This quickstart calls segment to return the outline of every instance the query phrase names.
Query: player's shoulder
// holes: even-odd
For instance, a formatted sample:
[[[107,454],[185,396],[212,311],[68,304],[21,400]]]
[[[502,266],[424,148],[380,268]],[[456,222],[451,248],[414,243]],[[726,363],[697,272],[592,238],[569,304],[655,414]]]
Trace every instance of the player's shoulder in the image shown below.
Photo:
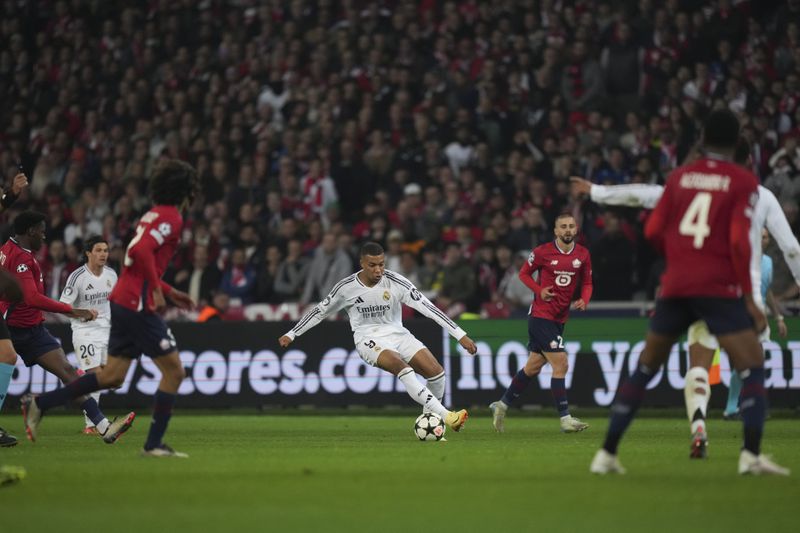
[[[578,256],[586,257],[590,256],[590,252],[588,248],[582,244],[576,243],[575,246],[575,250]]]
[[[103,274],[111,278],[116,279],[118,276],[117,272],[112,268],[108,266],[104,265],[103,270]]]
[[[356,274],[351,274],[338,282],[334,285],[329,294],[329,297],[333,297],[340,293],[344,293],[349,289],[351,289],[356,286]]]
[[[531,252],[532,256],[548,254],[556,251],[554,242],[552,240],[541,244],[535,247]]]
[[[409,289],[413,289],[413,284],[406,278],[400,274],[387,268],[384,272],[384,276],[393,284],[398,285],[404,288]]]
[[[85,274],[87,270],[85,264],[77,268],[68,276],[66,284],[67,287],[70,287],[77,283],[80,278]]]

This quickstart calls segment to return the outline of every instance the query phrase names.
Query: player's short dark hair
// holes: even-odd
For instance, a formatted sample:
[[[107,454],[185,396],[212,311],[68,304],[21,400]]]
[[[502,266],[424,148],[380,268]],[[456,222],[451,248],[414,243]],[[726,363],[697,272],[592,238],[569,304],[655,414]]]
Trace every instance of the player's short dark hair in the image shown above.
[[[46,221],[46,215],[42,213],[34,211],[24,211],[15,217],[13,224],[13,228],[16,235],[24,235],[31,228],[41,223]]]
[[[384,255],[384,251],[383,247],[379,244],[375,242],[367,242],[363,244],[360,250],[360,257],[369,256],[377,256]]]
[[[751,154],[751,147],[749,142],[745,138],[740,137],[737,142],[734,154],[734,162],[741,165],[746,165],[749,158]]]
[[[739,122],[735,114],[728,109],[719,109],[709,113],[704,122],[703,139],[703,144],[706,146],[730,149],[735,149],[739,138],[740,126]]]
[[[571,213],[567,212],[563,212],[557,216],[555,220],[556,222],[559,220],[563,218],[571,218],[575,219],[575,216]]]
[[[177,206],[183,203],[185,199],[193,200],[198,187],[196,170],[190,165],[182,161],[173,159],[168,159],[159,162],[153,171],[150,182],[150,195],[154,203],[158,205],[168,205]]]
[[[108,245],[108,241],[103,237],[99,235],[92,235],[85,241],[84,246],[84,253],[91,253],[95,245],[100,244],[104,244]]]

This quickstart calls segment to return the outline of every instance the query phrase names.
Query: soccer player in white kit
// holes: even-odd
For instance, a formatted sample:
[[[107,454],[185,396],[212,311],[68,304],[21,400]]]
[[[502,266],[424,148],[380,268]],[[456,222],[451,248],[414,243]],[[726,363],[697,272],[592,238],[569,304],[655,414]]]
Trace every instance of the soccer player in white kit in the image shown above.
[[[73,336],[73,344],[80,370],[84,372],[96,372],[107,363],[109,334],[111,326],[109,301],[108,297],[117,281],[117,273],[106,265],[109,253],[108,241],[99,236],[93,236],[87,239],[84,250],[86,263],[71,273],[60,298],[62,302],[97,311],[98,315],[96,320],[89,322],[74,319],[70,319]],[[84,433],[92,435],[98,432],[89,418],[85,417]],[[99,405],[100,391],[89,394]]]
[[[296,338],[342,308],[347,310],[357,352],[365,362],[389,372],[398,377],[413,400],[421,405],[424,412],[432,412],[440,416],[447,426],[458,432],[469,418],[466,410],[450,411],[441,404],[445,389],[445,374],[442,367],[425,345],[413,336],[402,324],[402,304],[408,305],[436,322],[453,336],[468,353],[474,355],[477,350],[475,343],[447,315],[437,308],[410,282],[398,273],[385,269],[384,250],[378,243],[368,242],[362,246],[360,253],[361,270],[337,283],[325,299],[306,313],[291,330],[279,338],[279,346],[286,347]],[[427,386],[423,386],[416,378],[415,371],[427,379]]]
[[[691,425],[692,440],[690,458],[706,458],[707,434],[705,421],[710,394],[709,376],[708,371],[719,344],[703,320],[692,323],[688,331],[689,357],[690,367],[686,374],[684,394],[688,417]],[[800,244],[794,235],[777,199],[769,189],[758,185],[759,196],[751,220],[750,241],[752,253],[750,271],[754,302],[763,310],[765,306],[761,285],[762,233],[764,228],[774,237],[796,281],[800,286]],[[578,177],[571,177],[573,192],[577,194],[588,194],[592,201],[599,204],[653,209],[663,194],[664,187],[660,185],[636,184],[612,186],[597,185]],[[735,162],[749,168],[749,147],[741,138],[735,153]],[[770,332],[768,328],[759,335],[762,343],[769,340]]]

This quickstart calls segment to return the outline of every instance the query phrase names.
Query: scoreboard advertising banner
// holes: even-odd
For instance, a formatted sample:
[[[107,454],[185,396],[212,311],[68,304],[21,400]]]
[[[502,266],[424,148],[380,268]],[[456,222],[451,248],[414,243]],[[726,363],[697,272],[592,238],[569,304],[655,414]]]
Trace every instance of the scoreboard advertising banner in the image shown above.
[[[396,377],[364,363],[355,351],[349,325],[342,321],[325,321],[295,341],[287,350],[279,347],[276,340],[294,324],[287,322],[174,323],[172,329],[178,341],[187,376],[179,391],[181,407],[263,407],[302,406],[333,407],[356,406],[410,406],[410,401]],[[527,357],[527,326],[524,320],[481,320],[460,322],[478,346],[478,355],[470,357],[434,323],[428,320],[409,320],[405,326],[443,362],[447,376],[445,404],[458,407],[485,406],[499,398]],[[647,319],[573,319],[567,325],[564,338],[570,368],[566,380],[571,405],[609,407],[621,380],[633,371],[643,348]],[[788,319],[789,338],[766,343],[766,382],[771,406],[796,408],[800,403],[800,319]],[[145,357],[133,363],[123,386],[104,395],[103,405],[111,407],[148,407],[161,375],[150,359]],[[685,340],[675,345],[668,361],[653,380],[644,404],[654,406],[682,407],[687,357]],[[56,378],[38,367],[26,368],[19,360],[8,394],[17,397],[28,392],[38,393],[60,386]],[[549,365],[520,399],[520,406],[551,406]],[[723,352],[721,359],[721,384],[713,387],[712,406],[724,405],[731,368]],[[71,361],[75,362],[68,325],[50,324],[50,331],[62,341]]]

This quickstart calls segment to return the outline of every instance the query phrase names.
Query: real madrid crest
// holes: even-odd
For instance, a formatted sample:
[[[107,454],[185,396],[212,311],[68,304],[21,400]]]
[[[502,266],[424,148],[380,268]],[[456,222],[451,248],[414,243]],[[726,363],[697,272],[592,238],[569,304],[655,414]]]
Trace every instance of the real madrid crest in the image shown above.
[[[384,291],[383,295],[383,299],[386,301],[389,301],[390,299],[390,295],[389,291]]]

